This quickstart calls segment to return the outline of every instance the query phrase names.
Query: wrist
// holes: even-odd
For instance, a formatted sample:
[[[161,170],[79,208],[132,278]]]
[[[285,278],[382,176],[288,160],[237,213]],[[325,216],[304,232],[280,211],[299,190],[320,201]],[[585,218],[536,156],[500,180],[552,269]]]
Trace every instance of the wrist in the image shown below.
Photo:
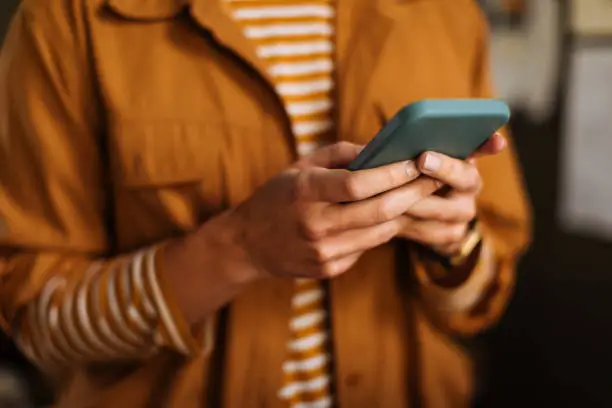
[[[249,261],[239,244],[238,233],[239,229],[234,220],[229,214],[224,213],[205,223],[191,234],[169,241],[160,247],[158,255],[159,263],[159,273],[168,286],[185,318],[191,324],[200,324],[209,316],[234,298],[249,284],[259,279],[259,275]]]
[[[459,246],[456,252],[451,255],[443,255],[436,252],[430,248],[422,248],[421,253],[421,259],[425,262],[426,268],[431,279],[442,287],[454,287],[459,286],[469,278],[473,270],[477,265],[482,247],[482,236],[478,227],[476,220],[472,220],[466,234]]]
[[[193,237],[195,250],[200,258],[201,264],[214,264],[219,272],[227,279],[228,283],[235,285],[246,285],[258,280],[262,277],[252,261],[244,239],[243,224],[240,219],[233,210],[228,210],[205,223],[195,232]]]
[[[487,240],[483,240],[472,255],[476,261],[469,267],[469,271],[461,281],[454,284],[447,284],[448,278],[444,281],[434,279],[427,265],[416,269],[417,279],[421,284],[424,296],[432,302],[438,310],[448,312],[465,312],[473,310],[482,300],[488,297],[496,276],[496,269],[494,251]],[[449,277],[458,273],[457,268],[446,272]],[[460,268],[469,266],[465,265]]]

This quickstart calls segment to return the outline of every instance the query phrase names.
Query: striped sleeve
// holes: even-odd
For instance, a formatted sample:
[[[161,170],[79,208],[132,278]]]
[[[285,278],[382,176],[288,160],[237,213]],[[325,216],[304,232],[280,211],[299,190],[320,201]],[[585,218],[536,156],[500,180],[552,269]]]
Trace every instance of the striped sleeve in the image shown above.
[[[515,283],[515,265],[509,255],[501,245],[498,238],[490,234],[485,234],[477,257],[477,261],[471,270],[466,280],[456,287],[441,287],[432,278],[431,263],[423,261],[417,254],[413,253],[413,262],[416,278],[419,284],[419,296],[425,311],[432,320],[438,327],[455,335],[464,336],[472,336],[487,329],[496,323],[501,316],[507,305]],[[437,276],[437,271],[432,274]]]
[[[43,284],[39,294],[29,301],[19,310],[13,313],[18,318],[6,320],[14,322],[16,342],[31,360],[46,371],[55,371],[59,368],[81,364],[145,358],[166,347],[187,355],[197,354],[210,345],[210,333],[203,332],[206,344],[196,339],[176,306],[171,293],[158,276],[156,265],[157,248],[153,247],[115,260],[84,262],[64,259],[55,263],[54,271],[47,274],[52,277]],[[11,259],[7,265],[7,275],[15,274],[23,262]]]

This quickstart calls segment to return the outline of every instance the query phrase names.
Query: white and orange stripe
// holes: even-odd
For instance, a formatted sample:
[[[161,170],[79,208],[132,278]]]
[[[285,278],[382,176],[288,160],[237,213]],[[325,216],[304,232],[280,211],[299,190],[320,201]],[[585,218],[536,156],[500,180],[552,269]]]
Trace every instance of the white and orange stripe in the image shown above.
[[[157,249],[155,247],[116,260],[106,261],[83,262],[81,279],[75,280],[61,274],[48,281],[38,297],[25,310],[17,336],[17,342],[28,357],[46,371],[55,372],[63,366],[115,359],[131,359],[145,357],[155,352],[162,346],[168,346],[186,354],[193,352],[194,340],[189,332],[178,327],[176,310],[171,311],[166,298],[160,287],[155,264]]]
[[[333,102],[334,80],[333,76],[334,28],[334,8],[331,0],[226,0],[232,16],[243,28],[245,36],[253,41],[258,56],[264,61],[278,93],[291,120],[299,155],[305,155],[331,140],[333,133]],[[285,383],[279,394],[291,408],[326,408],[332,406],[330,360],[324,290],[320,282],[309,280],[297,280],[292,305],[293,314],[289,323],[291,336],[288,345],[288,358],[282,368],[285,378]]]

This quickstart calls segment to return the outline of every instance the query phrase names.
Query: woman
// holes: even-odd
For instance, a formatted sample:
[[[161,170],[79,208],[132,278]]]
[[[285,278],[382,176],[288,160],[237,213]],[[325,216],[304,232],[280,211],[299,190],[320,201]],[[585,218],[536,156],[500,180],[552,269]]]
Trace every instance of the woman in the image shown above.
[[[462,162],[431,152],[417,160],[352,174],[341,169],[400,107],[417,99],[490,96],[485,23],[472,1],[353,1],[89,0],[25,0],[15,17],[1,56],[2,243],[7,264],[0,289],[1,317],[25,353],[58,381],[58,406],[273,407],[343,407],[468,406],[473,388],[473,365],[458,340],[484,330],[498,319],[511,292],[516,260],[528,241],[528,209],[514,155],[497,134],[479,152],[492,157]]]

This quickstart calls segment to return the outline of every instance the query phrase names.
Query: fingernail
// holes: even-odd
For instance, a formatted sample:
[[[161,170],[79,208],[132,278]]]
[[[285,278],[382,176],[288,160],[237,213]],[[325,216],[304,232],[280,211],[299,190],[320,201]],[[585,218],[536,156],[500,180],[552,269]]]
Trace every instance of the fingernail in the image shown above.
[[[433,172],[437,171],[440,167],[441,166],[441,162],[440,158],[431,153],[427,153],[423,165],[425,170],[432,172]]]
[[[407,176],[411,179],[415,178],[417,177],[419,172],[414,162],[415,161],[408,161],[406,164],[406,170]]]

